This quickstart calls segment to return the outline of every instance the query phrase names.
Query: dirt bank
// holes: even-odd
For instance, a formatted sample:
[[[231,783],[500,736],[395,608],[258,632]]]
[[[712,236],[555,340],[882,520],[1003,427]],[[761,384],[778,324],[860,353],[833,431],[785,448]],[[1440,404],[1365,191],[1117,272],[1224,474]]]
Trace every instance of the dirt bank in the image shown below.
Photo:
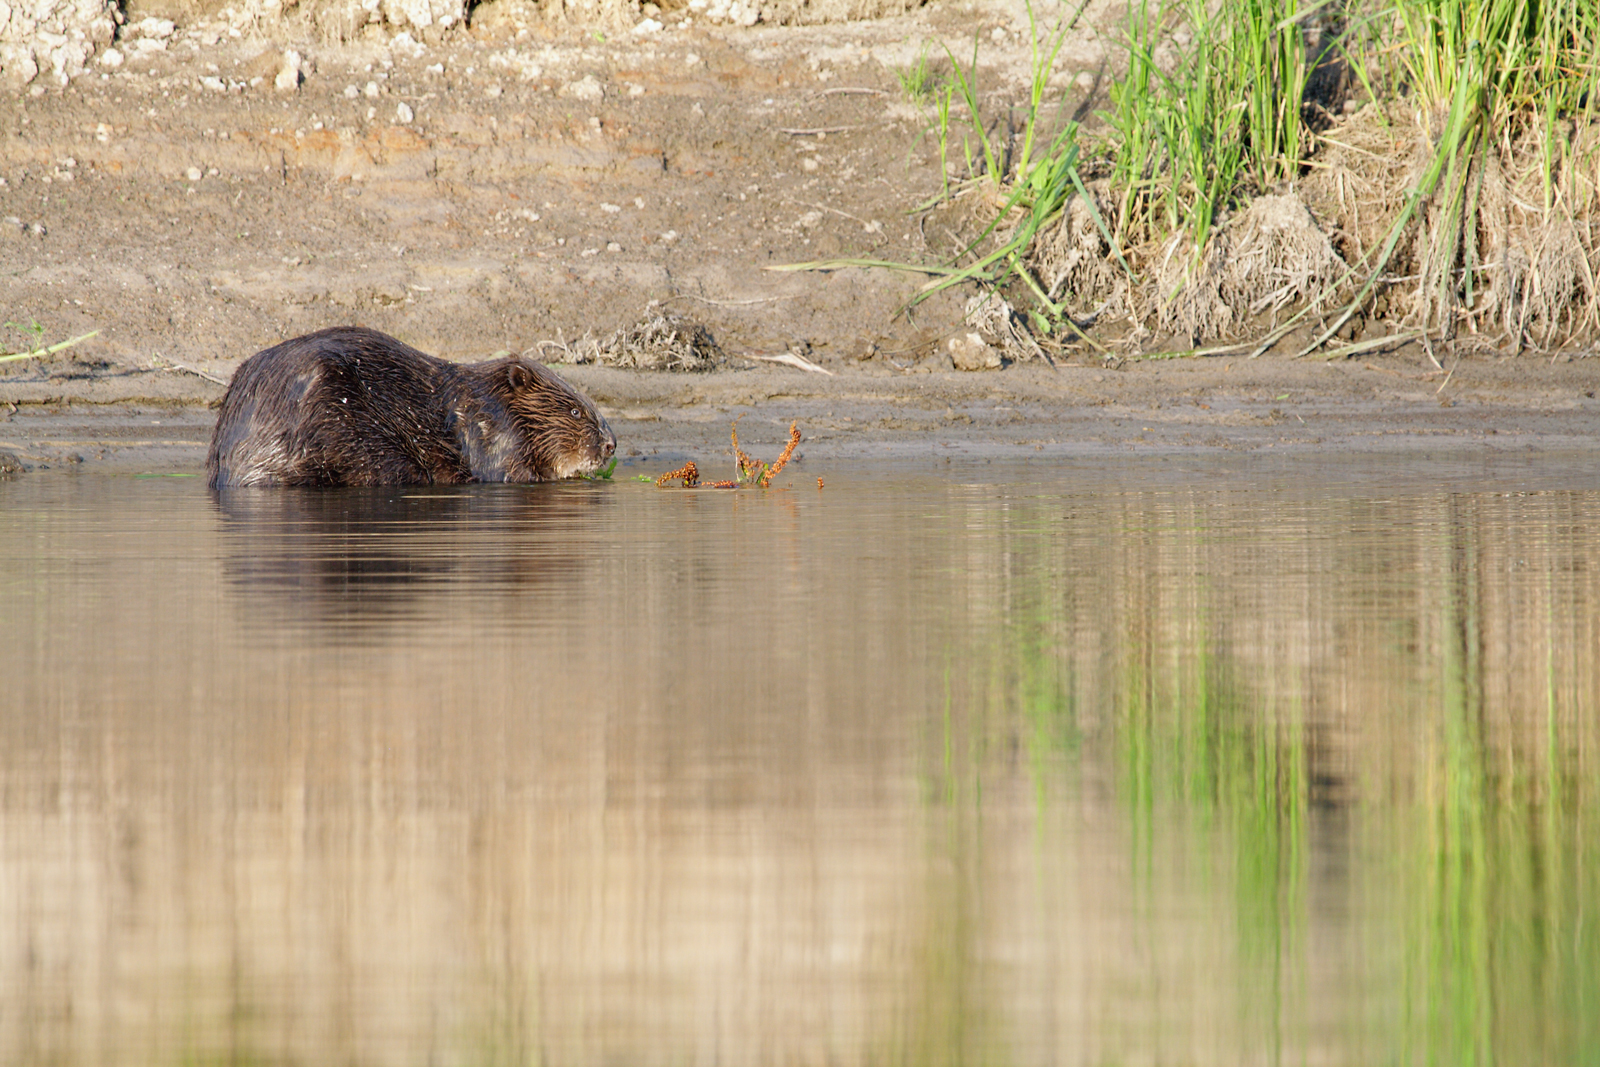
[[[1600,366],[1586,352],[1508,359],[1406,349],[1330,364],[1269,356],[1107,364],[1087,350],[1053,369],[1037,362],[967,373],[953,370],[947,341],[964,336],[959,294],[895,315],[921,278],[878,270],[786,275],[762,267],[848,254],[905,260],[940,254],[970,222],[963,210],[910,213],[941,188],[937,147],[895,79],[931,38],[985,41],[983,77],[995,100],[1017,90],[1026,64],[1025,23],[1009,5],[936,4],[900,19],[807,28],[668,27],[602,41],[480,21],[428,43],[378,38],[331,44],[185,35],[183,28],[63,87],[40,83],[0,101],[0,303],[7,351],[99,333],[49,358],[0,364],[0,445],[36,465],[73,461],[165,470],[198,468],[220,385],[243,357],[282,338],[337,322],[365,323],[450,358],[481,358],[502,349],[556,354],[550,343],[609,334],[657,313],[705,326],[721,348],[717,370],[694,374],[567,368],[605,407],[633,461],[725,448],[727,422],[742,410],[750,443],[778,443],[790,418],[800,418],[813,457],[941,450],[1365,448],[1592,444]],[[1060,57],[1054,79],[1072,108],[1082,103],[1106,57],[1107,9],[1093,8]],[[811,373],[750,358],[795,351],[830,374]],[[275,89],[290,44],[300,57],[291,87]]]

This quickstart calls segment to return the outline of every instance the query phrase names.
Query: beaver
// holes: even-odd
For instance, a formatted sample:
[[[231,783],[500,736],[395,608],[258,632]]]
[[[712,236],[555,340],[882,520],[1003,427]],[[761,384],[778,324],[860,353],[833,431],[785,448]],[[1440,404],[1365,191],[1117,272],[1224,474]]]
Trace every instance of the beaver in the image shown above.
[[[516,356],[458,365],[428,355],[374,329],[337,326],[290,340],[252,355],[236,370],[223,399],[207,457],[208,482],[212,488],[279,485],[338,486],[550,481],[596,471],[615,453],[615,436],[593,403],[540,363]]]

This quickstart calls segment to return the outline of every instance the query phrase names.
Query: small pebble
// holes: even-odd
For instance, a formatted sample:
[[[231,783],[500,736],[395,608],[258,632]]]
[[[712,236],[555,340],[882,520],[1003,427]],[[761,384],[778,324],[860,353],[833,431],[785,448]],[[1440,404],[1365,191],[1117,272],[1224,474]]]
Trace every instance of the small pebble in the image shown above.
[[[281,92],[287,92],[297,90],[301,80],[301,55],[296,51],[291,49],[285,51],[282,65],[274,80],[274,88]]]
[[[402,102],[397,105],[396,113],[398,120],[401,124],[408,124],[412,122],[414,118],[414,111],[407,103]]]
[[[200,167],[191,166],[186,170],[185,175],[187,179],[192,182],[197,182],[201,180],[203,176],[203,172]]]

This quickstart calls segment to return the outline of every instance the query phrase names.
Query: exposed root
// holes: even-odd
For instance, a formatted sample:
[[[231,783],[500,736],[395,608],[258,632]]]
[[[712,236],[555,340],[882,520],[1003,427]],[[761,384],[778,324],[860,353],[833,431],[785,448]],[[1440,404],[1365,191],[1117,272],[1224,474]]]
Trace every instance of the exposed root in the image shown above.
[[[1154,268],[1155,302],[1158,329],[1186,333],[1198,344],[1202,339],[1231,336],[1261,314],[1276,314],[1292,304],[1323,304],[1345,265],[1298,196],[1260,196],[1215,231],[1197,266],[1185,235],[1175,236],[1164,249],[1163,260]]]
[[[581,364],[590,363],[629,368],[676,371],[707,371],[724,359],[723,353],[706,326],[653,309],[644,319],[630,327],[616,331],[602,340],[586,332],[582,338],[570,343],[563,340],[542,342],[537,346],[539,357],[564,363]]]
[[[1002,355],[1013,362],[1021,362],[1033,358],[1045,359],[1044,354],[1011,304],[998,291],[985,288],[965,302],[964,320],[967,325],[978,330],[985,340],[999,348]]]
[[[1454,191],[1444,181],[1411,221],[1383,272],[1386,282],[1373,293],[1371,313],[1452,338],[1461,328],[1518,349],[1526,344],[1554,345],[1600,325],[1600,298],[1595,281],[1600,251],[1589,223],[1595,208],[1592,179],[1583,169],[1594,164],[1600,144],[1600,131],[1568,121],[1554,131],[1554,144],[1547,144],[1542,129],[1529,129],[1485,147]],[[1392,231],[1405,202],[1406,191],[1417,186],[1435,149],[1443,119],[1438,115],[1406,116],[1370,105],[1324,134],[1314,170],[1300,186],[1306,199],[1321,216],[1339,220],[1332,233],[1352,263],[1375,251]],[[1547,155],[1556,162],[1553,171],[1543,166]]]
[[[1036,238],[1029,255],[1029,265],[1053,301],[1065,303],[1078,318],[1088,321],[1103,317],[1117,318],[1128,315],[1133,308],[1129,277],[1115,262],[1088,203],[1079,194],[1069,197],[1059,219]],[[1094,206],[1103,220],[1110,218],[1111,205],[1096,188]]]
[[[1463,293],[1469,325],[1479,331],[1496,324],[1513,345],[1558,343],[1562,334],[1593,323],[1596,309],[1596,285],[1582,235],[1563,202],[1555,205],[1547,215],[1536,207],[1540,194],[1536,173],[1525,172],[1515,184],[1499,158],[1491,154],[1484,163],[1478,225],[1468,236],[1480,245],[1474,251],[1480,276],[1471,300]]]

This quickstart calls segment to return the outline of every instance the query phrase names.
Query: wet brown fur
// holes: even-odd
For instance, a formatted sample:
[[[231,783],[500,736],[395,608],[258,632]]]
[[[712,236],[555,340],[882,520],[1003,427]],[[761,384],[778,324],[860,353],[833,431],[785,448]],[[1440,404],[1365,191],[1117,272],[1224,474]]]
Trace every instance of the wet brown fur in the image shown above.
[[[593,403],[538,362],[514,356],[472,364],[456,364],[429,356],[375,330],[340,326],[293,339],[251,356],[238,368],[223,399],[207,460],[208,482],[213,488],[278,485],[325,486],[547,481],[595,471],[614,455],[615,437]]]

